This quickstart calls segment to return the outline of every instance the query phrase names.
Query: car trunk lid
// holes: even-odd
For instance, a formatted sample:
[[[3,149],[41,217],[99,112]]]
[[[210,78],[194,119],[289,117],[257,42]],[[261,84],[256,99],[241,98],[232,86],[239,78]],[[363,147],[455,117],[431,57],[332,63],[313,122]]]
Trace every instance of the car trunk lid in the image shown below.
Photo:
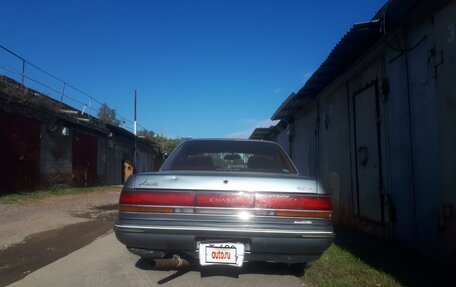
[[[197,173],[193,172],[165,173],[161,172],[159,173],[149,173],[136,175],[133,181],[128,183],[131,188],[140,189],[173,189],[177,190],[226,191],[265,192],[288,193],[307,193],[324,194],[324,190],[317,183],[314,179],[293,175],[275,175],[259,173],[225,173],[215,172]]]

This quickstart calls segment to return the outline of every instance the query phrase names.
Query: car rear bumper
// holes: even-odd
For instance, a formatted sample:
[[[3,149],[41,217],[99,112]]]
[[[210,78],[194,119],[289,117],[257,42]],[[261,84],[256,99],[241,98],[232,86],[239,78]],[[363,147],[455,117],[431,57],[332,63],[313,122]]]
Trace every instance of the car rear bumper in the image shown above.
[[[294,263],[303,262],[308,262],[318,259],[321,255],[333,242],[334,234],[330,226],[320,230],[272,229],[221,228],[206,226],[187,226],[139,225],[131,224],[124,222],[118,222],[115,226],[116,237],[133,253],[142,257],[161,258],[169,254],[183,254],[196,258],[198,257],[199,242],[242,242],[245,246],[245,261],[264,261]]]

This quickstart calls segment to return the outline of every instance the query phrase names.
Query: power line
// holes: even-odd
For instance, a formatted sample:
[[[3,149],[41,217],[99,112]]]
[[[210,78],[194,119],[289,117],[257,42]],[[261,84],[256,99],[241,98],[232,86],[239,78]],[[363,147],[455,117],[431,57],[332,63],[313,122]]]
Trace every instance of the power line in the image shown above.
[[[11,54],[18,58],[30,66],[34,68],[48,76],[53,78],[65,84],[69,87],[77,91],[93,100],[98,103],[101,104],[98,100],[85,92],[77,88],[63,80],[56,76],[51,74],[48,72],[35,65],[29,61],[3,46],[4,45],[0,45],[0,49],[1,48]]]
[[[65,98],[67,98],[75,102],[76,103],[83,105],[87,105],[87,104],[80,101],[67,95],[68,94],[61,94],[61,91],[59,91],[55,89],[50,86],[32,78],[26,75],[23,75],[24,77],[30,81],[40,85],[56,93],[60,94]],[[21,73],[13,71],[2,65],[0,65],[4,71],[15,74],[17,74],[21,75]],[[95,109],[91,108],[92,109],[95,111],[97,111]]]
[[[19,72],[13,71],[1,65],[5,71],[22,76],[22,79],[26,78],[31,81],[49,89],[54,92],[61,95],[62,99],[66,98],[84,106],[85,109],[91,110],[95,113],[99,112],[91,106],[91,102],[88,104],[80,101],[66,94],[62,91],[58,91],[50,86],[45,84],[26,75],[25,74],[25,68],[24,63],[34,68],[44,74],[62,83],[64,87],[68,87],[74,90],[87,97],[92,101],[101,106],[106,105],[109,109],[113,109],[106,104],[107,103],[103,103],[94,97],[87,93],[56,76],[51,74],[43,69],[35,65],[16,53],[7,48],[0,44],[0,48],[14,56],[19,59],[23,62],[23,72]],[[128,119],[122,115],[118,113],[115,114],[124,122],[134,123],[134,121]],[[124,124],[125,128],[128,125]],[[142,127],[139,123],[137,124]]]

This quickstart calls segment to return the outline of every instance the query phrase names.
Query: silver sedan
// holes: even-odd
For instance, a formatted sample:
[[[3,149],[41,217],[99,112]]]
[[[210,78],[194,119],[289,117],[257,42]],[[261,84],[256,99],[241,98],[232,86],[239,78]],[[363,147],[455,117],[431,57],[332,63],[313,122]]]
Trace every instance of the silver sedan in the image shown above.
[[[262,141],[221,139],[217,140],[192,140],[182,143],[166,160],[159,172],[138,174],[131,176],[121,192],[119,203],[119,218],[115,225],[116,238],[127,247],[129,251],[146,259],[154,260],[173,257],[180,262],[193,260],[202,265],[223,265],[240,267],[248,261],[284,262],[294,264],[300,264],[318,259],[331,244],[334,236],[331,220],[332,209],[330,199],[316,179],[300,176],[290,159],[277,143]]]

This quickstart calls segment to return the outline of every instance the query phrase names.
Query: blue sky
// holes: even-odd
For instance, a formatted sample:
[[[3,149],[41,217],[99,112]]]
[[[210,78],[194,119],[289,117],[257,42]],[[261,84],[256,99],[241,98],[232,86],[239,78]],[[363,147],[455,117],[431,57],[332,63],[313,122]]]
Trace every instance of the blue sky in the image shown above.
[[[344,34],[354,23],[368,21],[384,2],[376,0],[332,1],[250,1],[246,0],[222,1],[97,1],[26,1],[2,1],[2,16],[0,20],[0,44],[12,50],[37,66],[55,75],[112,107],[121,115],[128,119],[133,120],[133,92],[138,90],[138,121],[144,127],[167,136],[202,137],[247,137],[255,127],[270,125],[269,118],[291,92],[299,90]],[[0,72],[14,76],[9,71],[20,71],[20,63],[0,51]],[[61,84],[30,69],[26,72],[56,90],[61,90]],[[85,103],[89,100],[82,94],[70,95]],[[41,87],[44,93],[57,98],[57,93]],[[82,108],[81,104],[69,101],[77,108]]]

